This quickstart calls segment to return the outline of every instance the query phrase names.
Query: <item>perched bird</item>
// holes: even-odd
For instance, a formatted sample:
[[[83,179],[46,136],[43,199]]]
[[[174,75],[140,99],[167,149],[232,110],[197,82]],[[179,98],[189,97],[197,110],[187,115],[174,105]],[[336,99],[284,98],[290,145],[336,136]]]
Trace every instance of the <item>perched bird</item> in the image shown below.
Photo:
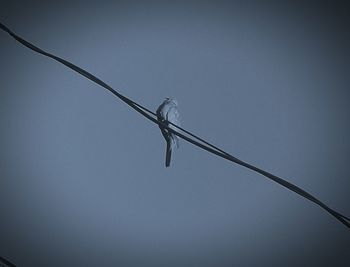
[[[158,108],[156,112],[158,121],[165,123],[170,128],[176,130],[176,127],[168,123],[170,122],[178,126],[180,125],[179,118],[179,113],[177,107],[178,104],[176,99],[167,97],[163,102]],[[170,166],[171,157],[172,151],[175,146],[178,148],[179,146],[179,137],[174,134],[170,132],[166,129],[160,125],[159,126],[162,134],[166,141],[166,155],[165,166],[168,167]]]

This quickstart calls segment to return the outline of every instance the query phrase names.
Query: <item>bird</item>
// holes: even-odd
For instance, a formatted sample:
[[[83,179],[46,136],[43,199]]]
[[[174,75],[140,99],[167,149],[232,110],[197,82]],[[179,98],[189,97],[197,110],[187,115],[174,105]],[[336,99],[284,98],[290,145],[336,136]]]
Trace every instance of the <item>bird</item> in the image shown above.
[[[158,108],[156,112],[157,116],[157,120],[165,124],[170,128],[176,130],[176,128],[171,124],[178,125],[176,126],[180,126],[180,122],[178,108],[177,109],[178,103],[175,98],[166,97],[162,104]],[[166,142],[166,153],[165,166],[168,167],[170,166],[172,152],[175,146],[178,148],[179,146],[179,137],[169,131],[161,125],[159,125],[162,134]],[[172,124],[168,123],[171,122]]]

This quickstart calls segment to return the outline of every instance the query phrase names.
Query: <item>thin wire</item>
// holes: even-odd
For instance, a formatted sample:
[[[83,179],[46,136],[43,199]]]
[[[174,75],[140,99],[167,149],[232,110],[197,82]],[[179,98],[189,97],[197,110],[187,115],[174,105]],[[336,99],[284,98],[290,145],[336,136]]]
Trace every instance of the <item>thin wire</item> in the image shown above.
[[[4,266],[15,267],[17,266],[15,265],[8,260],[0,256],[0,265],[5,264]]]
[[[98,78],[85,70],[59,57],[45,51],[21,38],[0,22],[0,28],[26,47],[34,51],[57,61],[84,76],[94,82],[105,88],[132,108],[145,117],[154,123],[164,128],[185,140],[211,153],[247,168],[256,172],[268,178],[294,192],[318,205],[347,227],[350,228],[350,219],[334,210],[329,207],[306,191],[295,185],[283,179],[268,172],[243,161],[235,157],[221,149],[211,144],[203,139],[180,127],[171,123],[168,123],[192,137],[191,138],[177,131],[174,130],[164,123],[156,119],[156,114],[150,110],[126,97]]]

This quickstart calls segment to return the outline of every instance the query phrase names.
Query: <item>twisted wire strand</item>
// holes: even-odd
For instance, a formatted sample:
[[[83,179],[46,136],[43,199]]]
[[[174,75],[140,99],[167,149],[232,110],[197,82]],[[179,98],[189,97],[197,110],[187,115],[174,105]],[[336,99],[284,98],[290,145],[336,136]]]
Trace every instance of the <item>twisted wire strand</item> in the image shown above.
[[[156,119],[156,114],[152,111],[130,99],[126,97],[98,78],[87,71],[75,65],[70,62],[50,53],[47,52],[20,37],[3,24],[0,21],[0,28],[26,47],[38,53],[53,59],[73,70],[99,85],[105,88],[136,111],[154,123],[164,128],[192,144],[220,157],[252,170],[268,178],[316,204],[333,216],[348,228],[350,228],[350,218],[332,209],[311,194],[297,186],[275,175],[241,160],[199,137],[181,127],[169,122],[173,126],[178,130],[182,131],[183,133],[174,130],[164,123]],[[185,132],[188,136],[184,135]]]

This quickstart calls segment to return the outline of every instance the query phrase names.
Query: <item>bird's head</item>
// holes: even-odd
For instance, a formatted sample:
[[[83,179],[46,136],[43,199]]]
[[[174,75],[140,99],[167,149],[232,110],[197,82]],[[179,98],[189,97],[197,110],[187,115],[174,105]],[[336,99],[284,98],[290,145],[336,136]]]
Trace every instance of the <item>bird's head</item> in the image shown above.
[[[177,106],[178,104],[177,100],[174,98],[170,97],[166,97],[165,100],[173,103]]]

